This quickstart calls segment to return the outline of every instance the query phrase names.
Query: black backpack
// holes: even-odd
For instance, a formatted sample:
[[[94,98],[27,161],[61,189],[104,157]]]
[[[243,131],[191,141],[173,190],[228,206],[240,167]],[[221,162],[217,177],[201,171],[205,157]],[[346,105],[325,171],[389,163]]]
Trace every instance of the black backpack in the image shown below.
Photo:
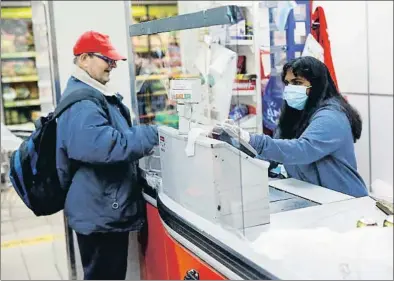
[[[51,215],[61,210],[63,210],[67,191],[60,186],[59,180],[56,167],[56,141],[57,119],[63,112],[75,103],[84,100],[89,100],[94,102],[104,110],[109,118],[108,104],[104,95],[93,90],[82,89],[71,93],[59,103],[54,112],[49,113],[46,117],[39,118],[35,123],[35,130],[20,146],[17,150],[13,152],[10,161],[10,170],[9,174],[10,180],[14,188],[27,207],[31,209],[36,216],[42,216]]]

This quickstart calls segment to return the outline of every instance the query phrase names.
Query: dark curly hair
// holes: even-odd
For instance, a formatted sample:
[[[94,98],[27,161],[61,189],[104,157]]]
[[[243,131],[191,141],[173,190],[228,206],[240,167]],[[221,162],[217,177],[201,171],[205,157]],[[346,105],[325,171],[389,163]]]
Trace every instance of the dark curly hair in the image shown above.
[[[362,130],[362,121],[360,115],[343,97],[338,91],[326,65],[317,59],[310,57],[299,57],[285,64],[283,68],[282,77],[283,82],[288,71],[291,71],[297,77],[303,77],[311,83],[311,87],[307,101],[304,110],[299,111],[288,106],[286,102],[283,102],[281,113],[279,120],[277,136],[282,139],[290,139],[299,138],[308,125],[312,116],[318,109],[327,104],[329,100],[335,99],[340,106],[340,110],[345,113],[350,123],[354,142],[360,138]]]

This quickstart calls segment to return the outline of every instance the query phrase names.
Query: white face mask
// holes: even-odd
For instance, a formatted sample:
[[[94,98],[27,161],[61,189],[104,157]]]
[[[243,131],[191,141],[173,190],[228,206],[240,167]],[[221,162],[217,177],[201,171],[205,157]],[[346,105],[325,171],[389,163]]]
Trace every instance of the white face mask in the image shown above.
[[[286,100],[287,104],[291,107],[298,110],[303,110],[307,101],[308,97],[306,93],[307,89],[311,87],[312,86],[306,87],[308,86],[298,85],[286,85],[283,94],[283,99]]]

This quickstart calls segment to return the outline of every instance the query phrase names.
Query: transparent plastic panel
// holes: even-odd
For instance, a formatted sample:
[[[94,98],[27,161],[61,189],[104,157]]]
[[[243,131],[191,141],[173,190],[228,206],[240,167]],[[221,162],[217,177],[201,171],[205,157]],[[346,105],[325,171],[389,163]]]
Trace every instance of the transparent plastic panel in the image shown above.
[[[294,19],[297,21],[305,21],[306,19],[306,5],[304,4],[299,4],[295,7],[294,8]]]
[[[278,74],[282,72],[284,64],[288,61],[287,60],[286,47],[277,47],[273,48],[272,46],[271,50],[271,54],[273,61],[272,67],[275,71],[276,74]]]
[[[273,34],[273,45],[278,46],[285,46],[287,45],[286,40],[286,31],[274,31]]]
[[[257,154],[237,128],[246,126],[246,130],[254,134],[256,125],[253,117],[256,112],[253,96],[249,97],[245,94],[245,88],[251,92],[256,88],[253,79],[245,80],[245,76],[256,77],[255,73],[247,73],[248,67],[241,67],[245,62],[236,41],[229,44],[231,25],[218,25],[192,29],[137,36],[132,38],[136,72],[135,91],[138,103],[138,115],[141,124],[159,124],[159,135],[160,143],[154,154],[141,160],[140,167],[144,170],[150,184],[179,204],[207,220],[238,233],[243,233],[244,228],[269,223],[268,172],[268,165],[263,161],[254,158]],[[143,53],[135,44],[146,41],[149,48]],[[255,59],[252,54],[249,59]],[[228,126],[223,123],[232,124]]]
[[[294,36],[295,44],[305,44],[306,38],[306,29],[305,22],[296,22],[296,24],[294,32]]]

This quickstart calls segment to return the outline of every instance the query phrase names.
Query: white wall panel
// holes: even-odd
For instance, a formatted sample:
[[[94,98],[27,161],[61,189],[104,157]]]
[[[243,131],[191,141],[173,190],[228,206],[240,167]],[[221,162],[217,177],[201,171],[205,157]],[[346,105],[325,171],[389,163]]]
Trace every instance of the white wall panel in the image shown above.
[[[372,171],[371,176],[372,182],[377,179],[380,179],[392,185],[393,185],[393,96],[371,96],[371,102],[370,106],[371,114],[371,142],[372,150],[371,148]]]
[[[79,36],[85,32],[91,30],[100,32],[109,35],[112,43],[122,55],[128,57],[128,40],[130,40],[128,33],[128,28],[126,21],[124,1],[100,1],[96,2],[86,1],[53,1],[54,23],[56,34],[56,42],[58,57],[59,76],[62,92],[73,69],[73,47]],[[130,77],[128,61],[118,63],[118,67],[111,73],[111,80],[108,84],[113,90],[118,91],[123,95],[125,104],[130,107],[131,103],[130,88]]]
[[[369,53],[370,87],[370,92],[373,93],[393,95],[393,1],[367,1],[368,13],[368,31]]]
[[[333,61],[340,90],[344,92],[363,93],[367,94],[367,85],[368,81],[367,70],[367,48],[366,17],[366,6],[365,1],[313,1],[314,5],[313,12],[316,7],[320,6],[324,9],[326,17]]]
[[[368,106],[368,96],[364,95],[348,95],[347,98],[350,104],[357,109],[361,116],[363,122],[363,126],[361,138],[356,142],[355,147],[356,158],[357,160],[358,171],[364,180],[366,185],[369,186],[370,184],[370,168],[369,170],[370,164],[369,141]]]

